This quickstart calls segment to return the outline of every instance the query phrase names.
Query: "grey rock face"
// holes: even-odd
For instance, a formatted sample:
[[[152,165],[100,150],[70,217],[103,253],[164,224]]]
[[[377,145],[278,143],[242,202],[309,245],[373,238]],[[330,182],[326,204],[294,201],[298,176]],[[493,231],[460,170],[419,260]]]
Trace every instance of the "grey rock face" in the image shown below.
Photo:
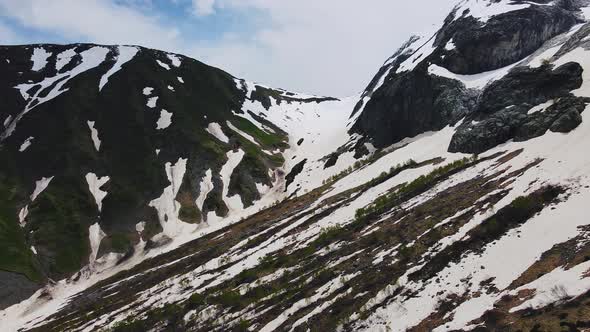
[[[551,66],[546,65],[537,68],[521,67],[516,68],[503,78],[489,85],[482,93],[479,99],[477,113],[482,114],[488,114],[508,106],[513,105],[525,104],[536,105],[557,97],[566,95],[572,90],[580,87],[583,81],[581,76],[583,69],[578,63],[571,62],[563,65],[555,69]]]
[[[29,297],[39,289],[40,289],[40,285],[33,282],[21,274],[3,271],[0,270],[0,311]]]
[[[510,106],[481,118],[479,122],[472,119],[467,120],[458,128],[451,141],[449,148],[449,152],[480,153],[512,139],[516,141],[523,141],[544,135],[548,130],[565,133],[575,129],[582,121],[581,114],[589,101],[587,98],[575,97],[570,94],[560,98],[552,105],[543,110],[528,115],[532,105],[526,104],[515,106]]]
[[[422,65],[422,68],[396,75],[380,89],[376,91],[352,129],[353,132],[361,133],[371,137],[376,147],[385,147],[406,137],[411,137],[427,131],[439,130],[450,123],[455,123],[464,116],[468,114],[474,103],[473,93],[468,90],[458,81],[430,75],[426,72],[426,67]]]
[[[574,13],[558,6],[532,6],[527,8],[494,16],[484,23],[470,16],[463,16],[469,13],[456,13],[448,18],[445,25],[437,35],[435,45],[444,47],[451,39],[456,48],[449,50],[443,50],[443,56],[437,58],[438,64],[457,74],[473,74],[501,68],[511,64],[529,55],[541,46],[544,42],[557,35],[566,31],[574,25],[579,22]],[[455,15],[462,15],[455,19]]]

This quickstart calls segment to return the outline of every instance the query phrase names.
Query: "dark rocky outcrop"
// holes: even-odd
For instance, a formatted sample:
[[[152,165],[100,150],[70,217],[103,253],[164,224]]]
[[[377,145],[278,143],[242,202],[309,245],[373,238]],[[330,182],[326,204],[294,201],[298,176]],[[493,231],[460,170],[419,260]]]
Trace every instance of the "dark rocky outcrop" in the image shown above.
[[[482,115],[491,113],[511,105],[516,105],[525,104],[536,105],[547,101],[554,98],[566,95],[570,91],[580,87],[583,81],[581,76],[583,69],[578,63],[571,62],[554,69],[552,65],[545,65],[537,68],[523,67],[518,67],[513,70],[503,78],[490,84],[482,93],[479,99],[476,113]]]
[[[297,175],[299,175],[303,170],[304,166],[308,159],[304,159],[295,165],[287,175],[286,174],[285,181],[286,179],[285,191],[286,191],[289,185],[293,182]]]
[[[387,146],[407,137],[412,137],[427,131],[439,130],[449,124],[453,124],[469,113],[473,106],[475,101],[473,92],[465,88],[462,83],[451,79],[429,75],[425,66],[421,66],[412,71],[401,73],[394,76],[375,92],[357,121],[350,131],[370,136],[374,145],[379,148]]]

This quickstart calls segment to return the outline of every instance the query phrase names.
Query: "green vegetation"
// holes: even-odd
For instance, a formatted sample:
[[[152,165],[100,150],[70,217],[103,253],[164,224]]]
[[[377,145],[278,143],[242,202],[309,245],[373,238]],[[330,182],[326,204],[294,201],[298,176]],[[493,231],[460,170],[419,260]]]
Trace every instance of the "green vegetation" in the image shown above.
[[[413,195],[426,189],[444,177],[451,173],[465,168],[477,162],[477,156],[470,158],[464,158],[434,169],[433,171],[426,175],[422,175],[411,182],[402,184],[397,190],[392,193],[383,195],[379,197],[370,205],[364,208],[357,209],[355,213],[355,223],[363,223],[368,218],[372,216],[378,215],[389,210],[398,202],[409,195]],[[391,169],[389,173],[383,173],[378,177],[370,181],[371,185],[375,185],[384,181],[383,179],[389,178],[394,174],[398,174],[400,170],[407,166],[397,166]],[[407,165],[411,166],[414,161],[410,161]]]
[[[23,274],[32,281],[36,282],[40,282],[42,278],[30,248],[26,244],[25,234],[18,224],[17,216],[17,212],[15,208],[15,198],[17,190],[16,186],[13,184],[8,185],[0,180],[0,253],[0,269]]]
[[[201,220],[201,215],[197,207],[195,206],[188,206],[182,205],[179,211],[179,218],[182,220],[186,222],[190,222],[195,221],[197,222]]]
[[[311,246],[317,248],[321,248],[331,243],[335,240],[341,238],[342,235],[346,233],[346,230],[339,226],[332,226],[321,230],[320,234],[318,238],[312,242]]]
[[[289,144],[285,143],[286,137],[274,134],[268,133],[262,130],[248,120],[244,118],[240,117],[234,117],[231,121],[232,124],[242,131],[250,135],[255,138],[257,142],[265,148],[274,149],[281,148],[287,148]]]

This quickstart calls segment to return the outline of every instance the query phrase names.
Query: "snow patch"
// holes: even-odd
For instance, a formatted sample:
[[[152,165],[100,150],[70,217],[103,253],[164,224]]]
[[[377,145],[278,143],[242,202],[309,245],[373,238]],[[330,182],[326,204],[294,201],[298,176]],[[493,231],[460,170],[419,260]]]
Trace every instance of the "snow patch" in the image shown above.
[[[56,65],[56,69],[58,72],[65,66],[70,63],[73,57],[77,54],[74,49],[69,49],[67,50],[62,52],[57,55]]]
[[[35,200],[47,187],[51,181],[54,177],[54,176],[48,178],[44,177],[36,182],[36,187],[33,193],[30,197],[31,201],[35,201]]]
[[[22,144],[19,149],[19,152],[23,152],[32,144],[32,140],[35,138],[31,136],[32,137],[27,138]]]
[[[201,180],[199,188],[200,188],[200,192],[198,197],[197,198],[195,204],[196,202],[197,208],[201,211],[203,211],[203,206],[206,199],[209,193],[213,190],[214,186],[212,182],[212,170],[210,169],[206,171],[205,177]]]
[[[35,48],[32,55],[31,60],[33,63],[32,70],[35,71],[39,71],[46,67],[48,61],[47,60],[51,55],[51,53],[47,52],[45,49],[41,48]]]
[[[98,132],[96,128],[95,130],[95,121],[87,121],[87,123],[91,132],[91,138],[95,147],[96,151],[99,151],[101,143],[101,141],[98,136]]]
[[[177,77],[177,79],[179,82],[184,84],[185,83],[182,77],[178,76],[180,77]]]
[[[222,142],[227,143],[229,143],[229,138],[224,134],[222,129],[220,125],[218,123],[212,122],[213,123],[209,123],[208,127],[205,130],[216,138]]]
[[[98,222],[89,227],[89,238],[91,249],[91,253],[89,257],[89,263],[91,267],[96,260],[101,241],[103,240],[106,235],[101,229]]]
[[[150,108],[155,108],[156,106],[157,101],[159,97],[155,96],[148,99],[146,106]]]
[[[169,70],[171,69],[169,65],[164,63],[159,60],[156,60],[157,64],[164,68],[164,69]]]
[[[171,238],[173,238],[181,233],[187,224],[178,219],[178,216],[180,208],[180,203],[175,200],[186,172],[187,159],[185,158],[179,158],[175,164],[168,162],[165,165],[165,171],[170,184],[168,187],[166,187],[160,197],[151,201],[148,205],[153,207],[157,210],[160,223],[163,229],[163,234]]]
[[[181,66],[181,62],[180,57],[176,56],[178,55],[171,54],[167,54],[168,59],[170,59],[172,63],[173,66],[178,68],[179,67]]]
[[[172,123],[172,117],[173,113],[169,112],[164,109],[162,109],[160,113],[160,117],[157,122],[157,126],[156,129],[158,130],[162,130],[168,128]]]
[[[106,197],[107,193],[106,191],[102,191],[100,188],[109,181],[110,178],[107,176],[102,177],[98,177],[93,173],[87,173],[85,177],[88,184],[89,190],[94,198],[98,208],[99,213],[102,207],[102,200]]]
[[[135,47],[127,46],[118,46],[118,54],[117,59],[115,63],[111,69],[105,74],[101,78],[99,85],[99,92],[106,85],[110,77],[114,74],[119,71],[124,64],[132,59],[137,54],[139,50]]]
[[[154,88],[150,87],[145,87],[143,90],[143,94],[146,96],[150,96],[153,92]]]

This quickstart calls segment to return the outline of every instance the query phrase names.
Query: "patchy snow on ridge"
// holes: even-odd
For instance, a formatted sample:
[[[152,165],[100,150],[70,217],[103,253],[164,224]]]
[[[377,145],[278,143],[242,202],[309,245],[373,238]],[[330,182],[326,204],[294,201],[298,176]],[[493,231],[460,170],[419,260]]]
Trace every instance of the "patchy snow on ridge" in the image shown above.
[[[126,46],[118,46],[118,54],[116,62],[110,70],[102,76],[99,85],[99,92],[106,85],[110,77],[114,74],[119,71],[124,64],[132,59],[140,51],[136,47]]]
[[[14,87],[21,92],[27,103],[24,110],[15,117],[10,123],[6,130],[0,136],[0,141],[11,135],[14,131],[19,121],[30,111],[48,101],[53,99],[69,89],[62,89],[70,80],[82,73],[98,66],[104,61],[110,49],[104,47],[96,46],[80,53],[82,60],[80,64],[71,70],[67,72],[60,73],[55,76],[45,78],[41,81],[36,83],[23,83]],[[37,86],[39,86],[33,96],[28,95],[28,91]],[[45,93],[46,89],[51,87],[50,91]],[[44,96],[42,97],[42,92]]]
[[[47,60],[52,54],[46,51],[45,49],[41,48],[35,48],[32,55],[31,60],[33,63],[32,70],[35,71],[39,71],[43,69],[44,69],[48,62]]]
[[[469,11],[467,15],[477,19],[485,24],[491,17],[509,12],[527,8],[532,5],[528,3],[518,4],[510,0],[501,0],[497,1],[483,0],[465,0],[458,5],[456,13],[460,15],[466,10]],[[456,19],[462,16],[456,16],[455,19]]]
[[[181,66],[181,59],[177,55],[171,54],[167,54],[168,59],[170,59],[172,63],[173,66],[178,68],[179,67]]]
[[[72,59],[77,53],[76,53],[74,48],[73,48],[62,52],[57,55],[56,64],[56,70],[59,72],[62,68],[70,63]]]
[[[167,70],[170,70],[171,69],[169,65],[164,63],[159,60],[156,60],[157,64]]]

